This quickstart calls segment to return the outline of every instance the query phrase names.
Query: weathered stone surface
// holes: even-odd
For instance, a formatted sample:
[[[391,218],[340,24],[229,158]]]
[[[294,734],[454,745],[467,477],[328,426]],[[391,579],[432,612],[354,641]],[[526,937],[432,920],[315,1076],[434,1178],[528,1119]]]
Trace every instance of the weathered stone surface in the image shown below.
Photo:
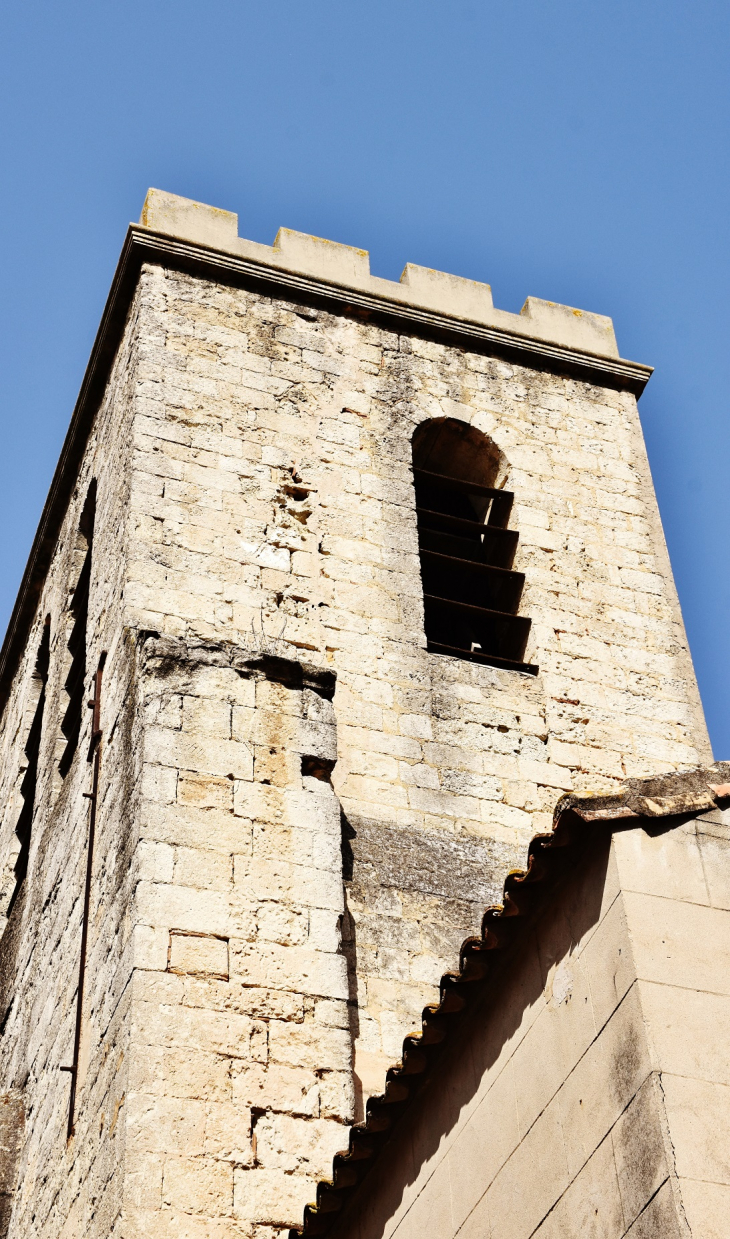
[[[494,966],[444,1047],[432,1055],[423,1085],[415,1090],[391,1137],[338,1209],[325,1194],[311,1230],[338,1239],[408,1238],[428,1231],[444,1239],[466,1232],[519,1239],[593,1235],[595,1239],[722,1234],[728,1223],[724,1209],[730,1178],[730,1109],[727,1078],[727,1013],[712,988],[724,975],[722,959],[715,960],[716,933],[707,932],[708,906],[677,897],[675,868],[695,847],[693,824],[668,816],[663,832],[653,838],[646,828],[652,819],[607,834],[595,826],[574,869],[517,928],[506,966]],[[655,871],[652,899],[655,950],[647,951],[647,896],[636,897],[651,863]],[[685,935],[699,963],[694,978],[685,966]],[[714,927],[723,937],[729,912],[718,910]],[[606,982],[619,963],[622,981],[611,988]],[[591,981],[603,976],[596,1002]],[[338,1158],[337,1171],[346,1174],[349,1162]],[[367,1125],[365,1138],[375,1139],[376,1126]]]
[[[16,1089],[0,1096],[0,1236],[6,1237],[8,1231],[18,1176],[18,1169],[23,1143],[25,1120],[25,1111],[22,1090]]]
[[[242,280],[227,285],[213,267],[194,274],[151,259],[137,275],[120,342],[79,452],[78,471],[37,588],[36,610],[0,721],[0,961],[1,1093],[22,1090],[27,1115],[17,1189],[4,1206],[12,1239],[184,1234],[268,1239],[299,1216],[317,1178],[374,1091],[445,970],[537,830],[547,829],[560,792],[616,791],[624,780],[697,765],[707,757],[707,742],[632,395],[527,362],[505,362],[476,339],[444,344],[408,320],[384,322]],[[536,678],[426,652],[411,457],[413,430],[434,417],[456,417],[493,438],[515,499],[512,523],[521,532],[516,568],[527,577],[521,609],[533,619],[527,658],[541,667]],[[148,200],[145,226],[287,271],[312,271],[419,307],[614,356],[611,321],[530,300],[519,317],[494,310],[487,287],[411,266],[389,293],[360,252],[282,230],[273,249],[241,241],[231,214],[159,195]],[[99,790],[87,910],[85,900],[93,763],[88,760],[93,715],[84,707],[74,763],[61,777],[75,590],[83,562],[82,515],[93,483],[96,497],[85,643],[86,691],[104,653]],[[48,618],[50,651],[27,879],[14,890],[25,748],[38,700],[36,661]],[[708,909],[728,908],[726,870],[716,865],[702,888]],[[78,1055],[74,1058],[82,925],[88,933]],[[697,866],[723,843],[710,823],[695,841]],[[596,987],[595,1012],[608,1010],[624,982],[617,966],[615,986]],[[76,1067],[75,1135],[67,1140],[71,1065]]]

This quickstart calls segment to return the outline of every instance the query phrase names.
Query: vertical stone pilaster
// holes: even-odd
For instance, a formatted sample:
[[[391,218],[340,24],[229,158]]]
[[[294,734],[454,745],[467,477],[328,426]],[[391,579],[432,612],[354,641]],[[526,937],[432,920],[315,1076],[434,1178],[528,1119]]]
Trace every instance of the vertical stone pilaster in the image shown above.
[[[209,1227],[200,1233],[232,1236],[295,1223],[335,1151],[347,1142],[344,1125],[352,1118],[351,1047],[347,1003],[347,979],[339,932],[343,895],[339,805],[328,778],[336,756],[332,674],[224,644],[148,639],[142,654],[141,691],[144,720],[144,764],[137,885],[132,911],[135,944],[123,1235],[178,1234],[187,1226]]]

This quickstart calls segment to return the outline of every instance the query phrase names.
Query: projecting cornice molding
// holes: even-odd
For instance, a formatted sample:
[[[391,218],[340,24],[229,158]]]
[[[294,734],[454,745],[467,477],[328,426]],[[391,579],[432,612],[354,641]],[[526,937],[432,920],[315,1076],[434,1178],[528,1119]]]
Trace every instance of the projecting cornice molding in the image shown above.
[[[395,327],[439,337],[466,347],[475,347],[530,367],[549,368],[587,382],[630,391],[638,397],[653,373],[653,367],[556,343],[520,332],[483,324],[457,314],[430,310],[382,292],[376,293],[292,270],[132,225],[122,255],[119,275],[129,265],[136,275],[141,262],[162,262],[218,281],[264,286],[271,294],[309,302],[317,302],[335,311],[364,313]]]

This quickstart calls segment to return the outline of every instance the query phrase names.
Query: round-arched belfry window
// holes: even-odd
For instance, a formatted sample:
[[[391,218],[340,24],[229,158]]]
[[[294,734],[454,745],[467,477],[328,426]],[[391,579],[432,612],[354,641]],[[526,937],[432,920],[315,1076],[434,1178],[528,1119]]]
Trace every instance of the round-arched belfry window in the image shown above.
[[[502,453],[485,434],[457,419],[443,418],[423,422],[413,434],[412,449],[427,648],[432,652],[534,674],[538,668],[523,661],[531,620],[518,613],[525,575],[512,569],[519,533],[508,527],[514,495],[503,487],[508,467]]]

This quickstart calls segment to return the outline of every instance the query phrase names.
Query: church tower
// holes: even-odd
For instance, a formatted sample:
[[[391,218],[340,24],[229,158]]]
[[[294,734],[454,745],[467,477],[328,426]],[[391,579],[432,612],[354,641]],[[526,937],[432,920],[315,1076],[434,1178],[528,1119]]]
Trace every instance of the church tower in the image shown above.
[[[282,228],[271,247],[239,238],[236,215],[151,189],[139,225],[131,225],[1,655],[0,1234],[13,1239],[270,1239],[294,1224],[391,1065],[466,936],[471,935],[565,792],[617,793],[624,781],[710,763],[710,750],[635,405],[651,370],[620,358],[611,319],[529,297],[520,315],[494,309],[489,286],[409,264],[398,283],[371,276],[367,252]]]

